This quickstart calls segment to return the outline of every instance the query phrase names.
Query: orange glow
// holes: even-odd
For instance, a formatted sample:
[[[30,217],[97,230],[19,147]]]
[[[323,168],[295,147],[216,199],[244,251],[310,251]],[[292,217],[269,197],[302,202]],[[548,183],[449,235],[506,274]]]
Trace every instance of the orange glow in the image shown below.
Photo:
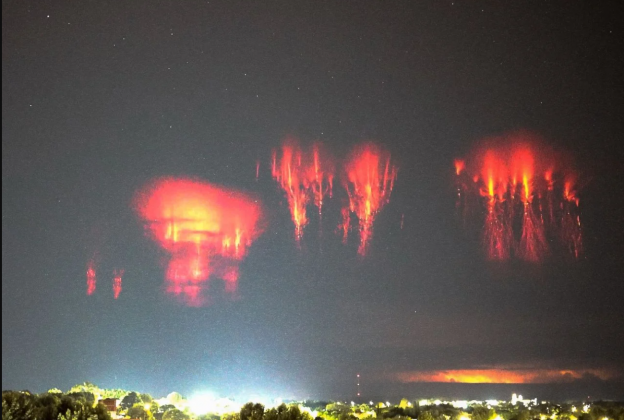
[[[522,182],[522,193],[521,198],[523,202],[528,203],[532,202],[534,166],[535,158],[531,147],[526,144],[514,145],[511,162],[512,166],[513,179],[517,181],[519,178]]]
[[[504,161],[495,150],[487,150],[484,159],[481,171],[481,175],[482,179],[487,180],[487,185],[484,194],[494,200],[495,195],[502,197],[507,190],[507,180],[508,172]]]
[[[526,261],[536,262],[540,261],[548,251],[548,245],[545,237],[541,220],[536,217],[533,211],[531,204],[533,200],[533,178],[535,163],[535,158],[532,148],[527,143],[514,144],[512,155],[512,170],[515,178],[522,180],[521,200],[524,204],[522,230],[518,251],[518,256]]]
[[[295,238],[299,244],[303,234],[303,230],[309,221],[307,215],[307,206],[311,198],[321,216],[325,196],[331,197],[333,184],[334,170],[331,158],[325,153],[320,143],[315,143],[312,147],[311,153],[304,153],[295,140],[289,139],[283,143],[280,158],[277,157],[277,152],[273,150],[272,167],[272,176],[280,185],[287,197],[292,220],[295,226]]]
[[[552,191],[554,187],[553,174],[553,170],[552,168],[548,168],[545,172],[544,174],[544,178],[546,182],[548,191]]]
[[[420,382],[469,383],[501,383],[512,384],[535,383],[547,383],[566,382],[579,379],[587,375],[591,375],[599,378],[603,380],[608,380],[616,375],[606,370],[594,369],[570,370],[531,369],[468,369],[466,370],[447,370],[415,372],[404,372],[396,375],[398,380],[404,383]]]
[[[96,290],[96,283],[97,281],[95,268],[95,264],[93,260],[90,260],[87,267],[87,273],[86,271],[87,281],[87,295],[92,295]]]
[[[454,164],[455,162],[455,164],[456,175],[460,176],[462,172],[465,168],[465,161],[460,159],[455,159]]]
[[[172,178],[162,178],[153,182],[138,193],[135,200],[135,209],[146,225],[150,236],[157,241],[160,246],[172,255],[166,271],[167,292],[174,294],[190,306],[200,306],[208,302],[203,292],[207,290],[209,278],[214,274],[226,281],[226,291],[236,290],[237,274],[237,264],[246,254],[248,248],[261,232],[258,226],[261,216],[260,206],[257,201],[241,193],[215,186],[199,180]]]
[[[358,252],[362,255],[366,255],[366,250],[372,236],[373,223],[377,214],[389,200],[397,174],[397,168],[390,163],[390,154],[382,150],[373,143],[365,143],[355,148],[346,163],[343,184],[348,193],[349,199],[348,211],[356,214],[359,222],[360,244]],[[348,213],[343,208],[343,221],[342,225],[345,239],[349,229],[345,229],[349,224],[347,218]]]
[[[114,299],[118,298],[122,290],[122,277],[124,273],[123,269],[119,270],[114,270],[113,287],[113,291]]]
[[[342,233],[342,239],[344,244],[346,244],[348,239],[348,235],[351,229],[350,222],[350,214],[351,210],[349,205],[344,205],[341,210],[341,215],[342,221],[338,228]]]
[[[576,177],[572,174],[567,174],[564,180],[564,187],[563,196],[565,200],[569,202],[574,202],[578,207],[579,200],[576,194]]]
[[[324,196],[329,195],[330,198],[332,194],[334,171],[329,159],[323,153],[321,144],[317,142],[313,144],[312,152],[313,156],[313,163],[307,170],[307,178],[314,202],[319,211],[319,216],[322,212],[323,202]]]

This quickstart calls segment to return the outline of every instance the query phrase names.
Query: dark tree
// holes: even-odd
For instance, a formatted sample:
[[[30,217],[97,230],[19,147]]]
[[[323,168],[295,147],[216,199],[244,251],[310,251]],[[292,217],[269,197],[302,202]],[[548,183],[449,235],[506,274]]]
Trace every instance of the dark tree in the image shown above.
[[[240,420],[263,420],[264,412],[264,406],[258,403],[254,404],[249,402],[242,407],[240,411]]]
[[[159,407],[159,411],[164,413],[165,412],[172,409],[176,409],[175,405],[171,404],[165,404]]]
[[[131,392],[123,398],[120,404],[120,408],[127,410],[131,408],[136,404],[141,402],[139,395],[135,392]]]
[[[140,405],[136,405],[127,410],[127,415],[128,417],[134,419],[147,420],[151,418],[151,416],[149,412],[145,410],[146,409],[142,406]]]
[[[32,395],[14,391],[2,391],[2,416],[3,420],[16,420],[21,419],[34,418],[36,408],[34,400],[35,399]]]

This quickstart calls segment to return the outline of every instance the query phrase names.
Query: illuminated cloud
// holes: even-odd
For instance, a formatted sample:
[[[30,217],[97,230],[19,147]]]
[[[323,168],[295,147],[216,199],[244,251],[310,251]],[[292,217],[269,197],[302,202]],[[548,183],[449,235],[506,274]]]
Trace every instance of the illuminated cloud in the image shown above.
[[[607,380],[616,376],[607,370],[599,369],[558,370],[554,369],[466,369],[464,370],[445,370],[401,372],[396,375],[396,379],[403,383],[422,382],[438,382],[449,383],[453,382],[462,383],[502,383],[515,384],[530,383],[534,384],[539,383],[547,383],[568,382],[581,379],[588,376],[596,377],[603,380]]]

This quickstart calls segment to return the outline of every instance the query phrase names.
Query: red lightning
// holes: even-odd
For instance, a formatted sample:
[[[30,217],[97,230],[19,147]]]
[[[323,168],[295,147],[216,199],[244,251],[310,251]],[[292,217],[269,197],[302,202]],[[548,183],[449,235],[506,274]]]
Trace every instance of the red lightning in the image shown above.
[[[505,260],[512,255],[531,262],[539,262],[550,252],[546,232],[555,232],[574,256],[578,258],[582,251],[582,237],[576,190],[576,177],[572,175],[569,163],[557,158],[556,154],[544,146],[537,137],[525,132],[488,140],[488,146],[480,150],[469,160],[455,160],[456,183],[458,194],[456,204],[465,213],[467,202],[464,195],[471,190],[467,181],[470,176],[484,200],[486,210],[483,234],[485,253],[490,260]],[[555,201],[560,201],[560,211],[556,208]]]
[[[87,278],[87,295],[92,295],[96,290],[96,283],[97,281],[95,268],[95,264],[93,260],[90,260],[87,266],[86,276]]]
[[[308,223],[307,206],[311,199],[321,216],[325,197],[332,195],[334,172],[332,160],[324,151],[320,143],[315,143],[309,153],[302,150],[296,140],[288,139],[283,144],[279,158],[277,151],[273,150],[272,161],[272,176],[280,185],[287,197],[292,220],[295,226],[295,237],[298,244],[301,240],[304,228]]]
[[[492,260],[503,260],[509,258],[512,241],[511,227],[507,222],[505,215],[506,204],[505,197],[507,190],[507,177],[508,171],[504,161],[494,150],[488,150],[485,155],[481,171],[481,175],[484,180],[484,184],[481,192],[486,198],[486,202],[487,210],[483,233],[483,243],[485,247],[487,257]]]
[[[113,285],[113,291],[114,299],[118,299],[119,296],[122,290],[122,277],[124,273],[124,269],[116,270],[118,269],[114,270]]]
[[[564,179],[564,184],[563,201],[561,206],[563,214],[562,219],[561,234],[561,238],[564,244],[571,253],[577,258],[582,254],[583,250],[582,233],[579,209],[579,200],[576,194],[576,177],[569,173]]]
[[[364,143],[353,150],[346,164],[343,179],[343,184],[348,193],[349,199],[348,207],[344,206],[342,211],[343,221],[341,225],[345,241],[348,234],[350,223],[350,213],[354,213],[359,220],[360,244],[358,251],[360,255],[365,255],[373,232],[373,224],[377,214],[389,200],[397,174],[397,168],[390,162],[390,154],[372,143]]]

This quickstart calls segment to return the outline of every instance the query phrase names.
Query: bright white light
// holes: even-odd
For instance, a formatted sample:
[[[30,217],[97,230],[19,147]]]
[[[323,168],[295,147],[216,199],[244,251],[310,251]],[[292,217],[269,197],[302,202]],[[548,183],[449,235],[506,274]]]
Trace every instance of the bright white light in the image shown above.
[[[314,410],[313,412],[309,407],[305,407],[301,405],[298,406],[301,412],[307,412],[312,418],[316,418],[318,415],[318,411]]]
[[[208,392],[203,392],[205,393],[196,394],[188,400],[189,409],[193,413],[199,415],[206,414],[213,411],[215,407],[215,399],[214,395]]]
[[[455,408],[459,408],[466,409],[468,406],[468,401],[464,400],[456,400],[458,401],[453,401],[452,404]]]

